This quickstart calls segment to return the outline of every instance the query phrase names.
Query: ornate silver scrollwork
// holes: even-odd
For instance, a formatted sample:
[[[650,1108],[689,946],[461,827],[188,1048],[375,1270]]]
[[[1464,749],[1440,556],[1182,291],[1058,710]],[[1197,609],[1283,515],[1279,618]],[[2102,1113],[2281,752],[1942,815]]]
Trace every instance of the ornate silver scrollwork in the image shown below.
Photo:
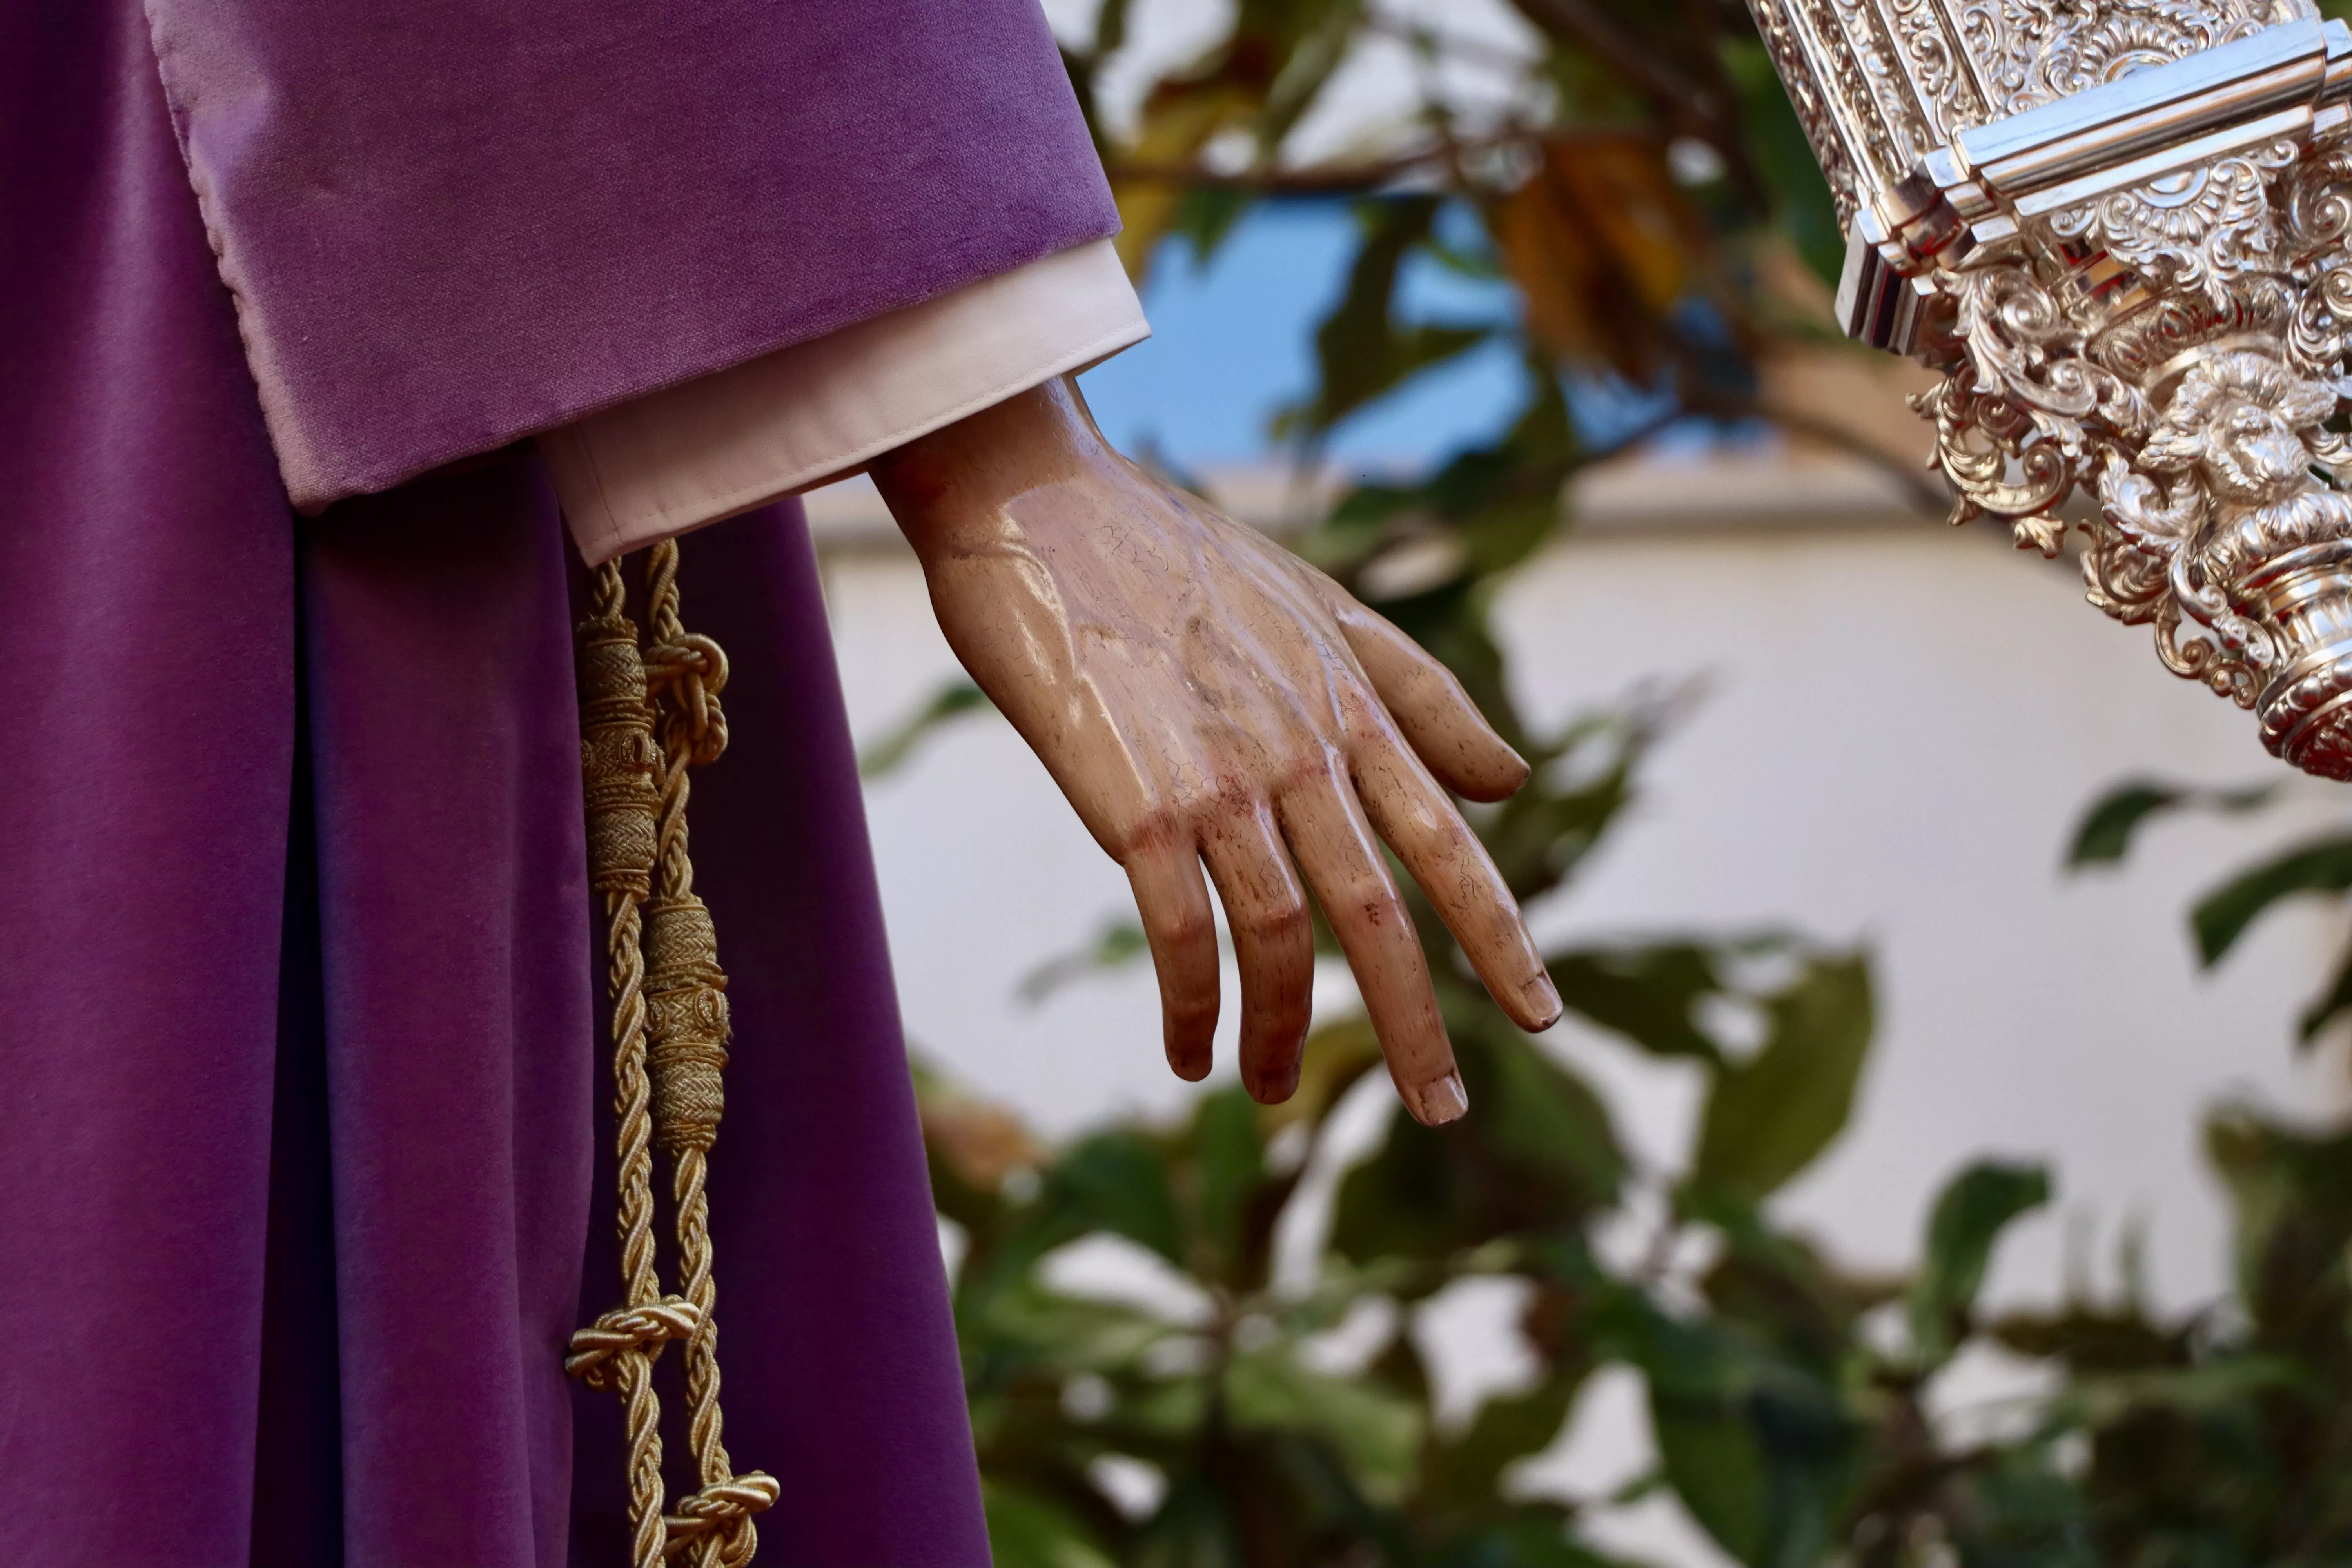
[[[2077,527],[2089,601],[2121,622],[2152,626],[2165,666],[2256,711],[2269,749],[2311,772],[2352,780],[2352,438],[2331,428],[2352,385],[2352,30],[2322,22],[2309,0],[1750,0],[1853,236],[1847,298],[1850,328],[1947,373],[1915,405],[1936,424],[1936,461],[1955,489],[1954,521],[1998,518],[2021,545],[2054,557]],[[2095,512],[2064,510],[2078,489],[2097,501]]]

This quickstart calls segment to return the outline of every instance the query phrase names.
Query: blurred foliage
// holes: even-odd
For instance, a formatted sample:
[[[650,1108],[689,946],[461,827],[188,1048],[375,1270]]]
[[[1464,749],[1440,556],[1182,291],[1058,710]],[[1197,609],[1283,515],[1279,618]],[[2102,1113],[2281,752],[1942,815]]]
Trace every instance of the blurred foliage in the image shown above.
[[[1695,1150],[1681,1174],[1643,1170],[1586,1076],[1516,1029],[1477,984],[1432,911],[1412,896],[1474,1110],[1437,1131],[1397,1116],[1329,1189],[1316,1190],[1337,1108],[1381,1058],[1360,1014],[1318,1026],[1293,1100],[1262,1108],[1234,1087],[1206,1093],[1177,1126],[1113,1126],[1053,1153],[1002,1132],[1002,1114],[931,1084],[923,1098],[939,1208],[964,1235],[955,1300],[1002,1564],[1595,1564],[1610,1559],[1579,1540],[1568,1503],[1512,1492],[1508,1472],[1557,1439],[1583,1385],[1601,1365],[1631,1364],[1647,1377],[1664,1484],[1735,1553],[1750,1562],[1816,1561],[1843,1526],[1857,1488],[1881,1470],[1882,1427],[1917,1427],[1918,1353],[1890,1373],[1856,1337],[1860,1316],[1897,1298],[1895,1284],[1848,1279],[1765,1215],[1764,1202],[1818,1159],[1845,1122],[1872,1034],[1872,987],[1862,958],[1787,938],[1561,949],[1549,958],[1566,1003],[1633,1051],[1685,1062],[1709,1084]],[[1656,708],[1640,705],[1529,742],[1537,780],[1479,825],[1505,875],[1526,899],[1559,888],[1626,808],[1637,761],[1657,734]],[[1468,1279],[1513,1281],[1534,1373],[1460,1424],[1441,1423],[1411,1316],[1448,1288]],[[1965,1323],[2000,1213],[1999,1193],[1938,1214],[1937,1267],[1916,1307],[1947,1341]],[[1055,1287],[1045,1260],[1074,1241],[1107,1237],[1151,1259],[1173,1284],[1162,1307],[1120,1303]],[[1328,1238],[1305,1268],[1278,1268],[1279,1237],[1302,1219],[1320,1219]],[[1121,1509],[1118,1467],[1149,1467],[1156,1495]],[[1595,1239],[1612,1229],[1641,1245],[1612,1263]]]
[[[2127,1249],[2118,1296],[2072,1295],[2051,1311],[1986,1314],[1978,1300],[2002,1232],[2051,1199],[2043,1170],[1988,1161],[1961,1170],[1937,1196],[1906,1277],[1857,1275],[1775,1215],[1773,1198],[1822,1158],[1846,1125],[1873,1038],[1873,990],[1864,959],[1781,934],[1559,949],[1548,958],[1568,1007],[1608,1040],[1563,1053],[1522,1036],[1482,992],[1425,905],[1415,904],[1473,1110],[1435,1131],[1392,1113],[1367,1147],[1346,1147],[1340,1107],[1381,1063],[1361,1016],[1324,1022],[1310,1038],[1297,1095],[1269,1108],[1231,1087],[1207,1091],[1173,1124],[1118,1123],[1048,1151],[1003,1112],[927,1079],[920,1098],[939,1209],[961,1237],[954,1294],[992,1537],[1001,1568],[1589,1568],[1628,1562],[1595,1540],[1594,1513],[1664,1493],[1728,1559],[1760,1568],[2234,1568],[2352,1563],[2352,1134],[2303,1131],[2231,1106],[2208,1122],[2207,1151],[2235,1207],[2237,1290],[2210,1310],[2168,1317],[2144,1300]],[[1658,711],[1640,703],[1535,742],[1536,778],[1523,796],[1478,818],[1483,837],[1524,898],[1560,889],[1629,805]],[[1638,1375],[1655,1449],[1654,1470],[1610,1496],[1575,1497],[1528,1481],[1527,1466],[1559,1444],[1595,1374],[1610,1367]],[[1419,1321],[1465,1282],[1510,1291],[1524,1364],[1517,1379],[1448,1420]],[[1681,1065],[1703,1089],[1689,1146],[1665,1169],[1643,1164],[1587,1071],[1607,1048]],[[2042,1372],[1998,1423],[1951,1421],[1938,1384],[1969,1351]],[[1123,1253],[1129,1289],[1068,1275],[1074,1243]],[[2241,796],[2174,791],[2175,801],[2242,805]]]
[[[2210,968],[2221,963],[2261,917],[2285,900],[2314,894],[2342,905],[2352,889],[2352,832],[2326,832],[2272,852],[2257,863],[2230,875],[2195,901],[2189,917],[2202,965]],[[2066,862],[2075,869],[2122,862],[2144,827],[2170,815],[2196,812],[2243,816],[2283,798],[2275,784],[2226,790],[2135,780],[2117,785],[2091,807],[2077,828]],[[2308,1048],[2332,1023],[2352,1014],[2352,942],[2347,944],[2327,985],[2307,1006],[2299,1023],[2299,1041]]]
[[[1867,958],[1781,932],[1563,947],[1547,957],[1567,1006],[1599,1037],[1571,1054],[1522,1036],[1480,990],[1439,921],[1412,902],[1473,1110],[1438,1131],[1391,1115],[1368,1151],[1343,1152],[1379,1049],[1360,1015],[1320,1023],[1291,1101],[1262,1108],[1231,1087],[1204,1093],[1171,1125],[1115,1124],[1048,1150],[1003,1112],[927,1080],[921,1100],[938,1206],[961,1237],[954,1294],[995,1552],[1001,1568],[1584,1568],[1613,1563],[1593,1516],[1646,1497],[1669,1497],[1732,1561],[1769,1568],[1838,1563],[1860,1568],[2201,1568],[2352,1563],[2352,1138],[2300,1132],[2235,1108],[2212,1119],[2209,1153],[2236,1205],[2240,1278],[2231,1301],[2175,1320],[2127,1289],[2035,1315],[1988,1316],[1977,1300],[2003,1230],[2050,1199],[2043,1171],[1989,1162],[1956,1174],[1926,1216],[1917,1265],[1897,1279],[1855,1274],[1781,1218],[1775,1201],[1837,1142],[1867,1069],[1875,1016]],[[1359,216],[1356,253],[1316,338],[1317,383],[1276,424],[1307,460],[1347,419],[1498,338],[1524,368],[1522,403],[1503,426],[1415,481],[1348,487],[1291,542],[1441,657],[1536,771],[1526,791],[1472,820],[1522,900],[1561,893],[1633,800],[1642,760],[1685,704],[1654,692],[1550,730],[1519,713],[1488,616],[1496,586],[1560,526],[1562,488],[1578,468],[1678,420],[1766,420],[1885,459],[1888,454],[1774,390],[1790,356],[1842,355],[1821,309],[1841,240],[1809,151],[1738,0],[1515,0],[1529,46],[1505,49],[1363,0],[1238,0],[1223,37],[1145,90],[1131,126],[1099,112],[1132,19],[1128,0],[1107,0],[1069,63],[1128,222],[1122,252],[1139,276],[1176,245],[1206,258],[1259,202],[1348,202]],[[1656,1467],[1613,1496],[1570,1497],[1528,1483],[1528,1462],[1554,1448],[1599,1372],[1639,1378]],[[1419,1323],[1460,1288],[1510,1293],[1524,1374],[1458,1420],[1442,1407]],[[1590,1068],[1614,1049],[1691,1076],[1701,1092],[1688,1147],[1655,1169],[1628,1142]],[[2209,963],[2280,897],[2352,889],[2352,838],[2308,847],[2223,889],[2198,912]],[[1378,49],[1410,58],[1419,100],[1340,153],[1304,156],[1302,134],[1344,68]],[[2144,825],[2171,809],[2252,809],[2255,795],[2137,784],[2095,810],[2075,846],[2079,864],[2119,860]],[[1938,1417],[1953,1363],[1969,1353],[2020,1359],[2046,1380],[1989,1433]],[[1508,280],[1521,309],[1510,322],[1415,319],[1402,283],[1422,266]],[[1030,998],[1143,954],[1134,928],[1120,923],[1023,982]],[[929,731],[979,706],[951,689],[867,754],[876,773],[903,762]],[[1066,1275],[1086,1248],[1113,1248],[1153,1289],[1112,1297]],[[1470,107],[1443,85],[1467,70],[1489,83]],[[2314,1017],[2352,1008],[2352,966]]]
[[[1127,0],[1103,0],[1090,38],[1065,51],[1126,221],[1121,253],[1139,279],[1176,248],[1205,263],[1255,206],[1270,202],[1350,202],[1361,221],[1344,286],[1316,333],[1317,383],[1275,426],[1309,462],[1343,422],[1416,379],[1498,340],[1523,366],[1521,408],[1504,431],[1414,485],[1366,487],[1341,498],[1319,561],[1349,580],[1385,552],[1444,540],[1463,577],[1500,570],[1535,548],[1557,523],[1561,486],[1579,465],[1630,446],[1675,421],[1769,421],[1882,463],[1932,510],[1945,503],[1919,472],[1929,437],[1872,438],[1885,419],[1841,420],[1792,372],[1824,357],[1884,372],[1893,363],[1850,349],[1831,328],[1828,300],[1843,253],[1832,200],[1741,0],[1514,0],[1516,43],[1454,11],[1368,0],[1237,0],[1224,37],[1144,89],[1131,112],[1104,113],[1134,10]],[[1417,319],[1405,281],[1417,267],[1507,281],[1520,307],[1507,321]],[[1413,83],[1386,116],[1358,124],[1339,85],[1352,68]]]
[[[2075,868],[2122,862],[2142,824],[2165,813],[2199,809],[2227,813],[2247,813],[2266,805],[2276,795],[2273,785],[2232,790],[2210,790],[2136,780],[2117,786],[2097,801],[2080,823],[2067,855],[2067,865]]]

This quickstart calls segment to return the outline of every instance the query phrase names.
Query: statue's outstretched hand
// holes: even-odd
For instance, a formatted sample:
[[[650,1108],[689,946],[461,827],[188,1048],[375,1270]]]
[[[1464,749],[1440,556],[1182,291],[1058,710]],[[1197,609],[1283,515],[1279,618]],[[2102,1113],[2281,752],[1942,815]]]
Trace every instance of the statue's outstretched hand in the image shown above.
[[[1239,1048],[1244,1082],[1261,1101],[1280,1101],[1295,1089],[1308,1016],[1314,952],[1306,894],[1311,890],[1349,961],[1400,1093],[1423,1122],[1449,1121],[1467,1107],[1421,948],[1380,847],[1384,839],[1422,887],[1503,1009],[1524,1028],[1549,1027],[1560,1005],[1508,889],[1447,795],[1497,801],[1524,784],[1528,766],[1482,720],[1452,674],[1318,571],[1127,461],[1100,438],[1073,386],[1064,380],[1015,397],[877,459],[871,472],[920,558],[946,637],[971,674],[1037,752],[1101,846],[1128,871],[1159,976],[1171,1066],[1189,1080],[1207,1075],[1219,1003],[1219,954],[1202,863],[1218,889],[1234,938],[1244,997]]]

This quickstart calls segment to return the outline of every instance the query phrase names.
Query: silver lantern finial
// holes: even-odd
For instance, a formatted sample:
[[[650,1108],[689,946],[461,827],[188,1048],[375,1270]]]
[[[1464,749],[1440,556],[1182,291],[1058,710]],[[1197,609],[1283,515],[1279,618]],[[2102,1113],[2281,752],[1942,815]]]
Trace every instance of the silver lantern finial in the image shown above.
[[[1834,193],[1850,243],[1839,312],[1851,335],[1945,371],[1945,382],[1916,402],[1937,426],[1937,460],[1957,490],[1955,522],[1990,513],[2009,522],[2019,543],[2055,556],[2067,528],[2058,510],[2078,486],[2096,496],[2083,563],[2091,601],[2125,624],[2151,624],[2165,664],[2255,710],[2266,747],[2310,773],[2352,780],[2352,442],[2328,427],[2352,386],[2344,377],[2352,302],[2352,33],[2304,0],[1750,0],[1758,23]]]

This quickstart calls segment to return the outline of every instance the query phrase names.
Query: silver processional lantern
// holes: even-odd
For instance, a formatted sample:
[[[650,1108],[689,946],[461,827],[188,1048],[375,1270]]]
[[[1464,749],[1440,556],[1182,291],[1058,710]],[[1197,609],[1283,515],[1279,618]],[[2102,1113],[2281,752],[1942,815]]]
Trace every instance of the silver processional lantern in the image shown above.
[[[2304,0],[1749,0],[1835,195],[1850,245],[1838,309],[1849,334],[1945,373],[1941,385],[1915,401],[1937,426],[1937,460],[1957,490],[1956,522],[1989,514],[2008,522],[2020,543],[2055,556],[2074,518],[2086,532],[2083,561],[2091,602],[2126,624],[2150,624],[2164,664],[2254,710],[2268,750],[2313,773],[2352,780],[2352,444],[2336,430],[2352,317],[2352,33]],[[2078,489],[2097,503],[2061,513]]]

